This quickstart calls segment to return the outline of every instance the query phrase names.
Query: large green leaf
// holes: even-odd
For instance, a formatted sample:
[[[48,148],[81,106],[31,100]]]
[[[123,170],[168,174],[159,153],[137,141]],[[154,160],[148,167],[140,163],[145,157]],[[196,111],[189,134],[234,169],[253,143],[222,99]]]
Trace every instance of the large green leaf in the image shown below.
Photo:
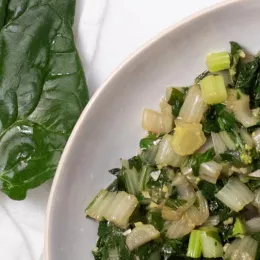
[[[0,18],[3,13],[5,17],[0,19],[0,24],[5,23],[0,33],[0,149],[1,153],[0,164],[0,185],[3,192],[13,199],[25,199],[27,189],[36,187],[53,176],[63,149],[76,121],[87,102],[88,97],[84,73],[75,47],[72,29],[72,25],[74,17],[75,0],[0,0]]]

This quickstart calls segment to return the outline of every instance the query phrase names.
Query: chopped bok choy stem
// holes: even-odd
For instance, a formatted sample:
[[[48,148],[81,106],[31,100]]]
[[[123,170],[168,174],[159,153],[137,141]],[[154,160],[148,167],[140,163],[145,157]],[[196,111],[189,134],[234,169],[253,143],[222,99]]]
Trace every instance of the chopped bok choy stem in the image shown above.
[[[244,206],[245,206],[254,200],[254,193],[244,184],[237,178],[231,178],[228,182],[215,196],[226,205],[233,210],[237,212],[238,212],[244,208]]]
[[[137,248],[144,244],[160,237],[160,232],[153,227],[155,226],[148,224],[144,224],[146,225],[140,225],[134,228],[130,234],[126,236],[126,244],[130,251],[132,251]]]
[[[186,157],[178,155],[175,151],[173,147],[173,136],[171,135],[164,135],[164,136],[161,142],[160,142],[158,151],[156,156],[155,159],[156,164],[161,166],[165,166],[169,165],[175,167],[180,167],[184,161],[185,161]]]
[[[227,147],[220,135],[221,134],[217,133],[211,132],[211,135],[213,143],[214,149],[217,155],[224,153],[227,149]]]
[[[195,227],[195,225],[188,220],[186,216],[184,216],[179,220],[170,222],[170,224],[168,228],[167,227],[166,237],[170,238],[171,239],[176,239],[181,238],[190,233]]]
[[[109,192],[103,189],[97,196],[87,209],[86,211],[86,215],[99,221],[101,221],[105,219],[110,222],[121,228],[127,228],[128,224],[129,217],[131,216],[135,209],[138,204],[138,201],[134,195],[130,195],[123,191],[117,193],[113,192]]]
[[[255,259],[257,250],[258,244],[256,240],[249,236],[246,236],[241,239],[239,238],[233,241],[230,246],[229,245],[225,253],[224,259],[229,260],[229,259],[234,260],[242,260],[240,259],[247,260],[253,260]]]
[[[245,98],[233,101],[228,102],[228,106],[233,113],[234,113],[235,117],[239,123],[240,122],[244,127],[250,127],[256,125],[260,120],[257,118],[253,117],[252,111],[250,109],[249,104],[250,100],[248,96]]]
[[[163,117],[161,113],[148,109],[144,109],[143,114],[142,121],[142,125],[143,129],[151,132],[159,134],[164,132],[165,131],[163,121]]]
[[[253,218],[247,221],[246,224],[247,230],[251,233],[253,233],[260,232],[260,217],[255,217],[257,218]]]
[[[189,123],[198,123],[200,122],[207,107],[204,101],[203,100],[200,88],[198,85],[193,85],[189,90],[182,106],[179,115],[180,118],[185,121]]]
[[[232,139],[228,133],[229,132],[223,131],[222,130],[219,134],[225,144],[228,148],[228,149],[233,150],[237,149],[236,148],[236,145],[234,141]]]
[[[258,151],[260,151],[260,129],[255,130],[252,134],[252,137],[257,150]]]
[[[215,184],[216,183],[222,169],[222,166],[214,161],[208,161],[210,162],[203,163],[201,164],[199,172],[200,174],[199,173],[200,178],[207,181]]]

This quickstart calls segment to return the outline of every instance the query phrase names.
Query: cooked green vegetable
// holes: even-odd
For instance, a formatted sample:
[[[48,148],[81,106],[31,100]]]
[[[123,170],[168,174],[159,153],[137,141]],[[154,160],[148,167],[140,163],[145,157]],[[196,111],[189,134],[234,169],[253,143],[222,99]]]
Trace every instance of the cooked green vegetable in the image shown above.
[[[208,104],[217,104],[222,103],[227,100],[227,93],[225,85],[223,76],[219,75],[213,76],[215,75],[211,75],[207,76],[203,79],[200,82],[201,89],[204,102]]]
[[[207,55],[206,61],[208,69],[211,72],[217,72],[223,70],[229,69],[230,67],[230,56],[228,52],[224,51],[223,52],[215,53],[211,53]]]
[[[108,232],[105,236],[101,233],[94,255],[96,260],[114,259],[131,260],[164,260],[177,259],[184,260],[193,259],[260,260],[260,127],[260,107],[258,103],[258,90],[260,75],[259,57],[253,57],[250,62],[245,59],[246,54],[237,43],[231,42],[231,53],[224,52],[209,55],[207,59],[209,70],[196,77],[195,84],[188,90],[167,87],[166,96],[160,103],[161,113],[146,109],[143,121],[144,129],[150,130],[149,135],[140,141],[141,153],[128,160],[122,160],[122,168],[110,171],[117,179],[108,190],[102,190],[86,211],[88,216],[100,221],[100,230],[103,225]],[[132,206],[123,199],[116,201],[117,195],[125,191],[131,194]],[[219,70],[227,70],[216,76],[209,73]],[[114,224],[104,224],[104,218]]]
[[[38,186],[47,180],[53,177],[61,154],[74,125],[87,102],[88,97],[84,73],[75,46],[72,28],[75,5],[75,0],[39,0],[10,1],[0,1],[0,109],[1,113],[0,122],[0,149],[1,153],[0,166],[0,182],[1,190],[13,199],[20,200],[25,198],[27,190]]]
[[[169,88],[168,87],[167,92],[170,92],[169,97],[167,101],[172,107],[172,114],[176,117],[178,116],[181,108],[184,101],[184,93],[179,90],[180,89],[174,88]]]

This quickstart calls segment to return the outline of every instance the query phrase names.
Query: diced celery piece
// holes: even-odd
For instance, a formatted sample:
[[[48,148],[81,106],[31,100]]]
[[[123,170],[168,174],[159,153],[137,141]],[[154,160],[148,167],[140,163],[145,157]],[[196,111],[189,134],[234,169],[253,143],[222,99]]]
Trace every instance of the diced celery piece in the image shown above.
[[[191,258],[200,258],[202,253],[201,236],[201,232],[203,231],[197,230],[193,230],[190,235],[189,241],[188,248],[187,256]]]
[[[209,75],[200,81],[200,84],[202,93],[202,97],[205,103],[210,104],[216,104],[221,103],[227,100],[227,91],[225,85],[223,76],[219,75],[213,76],[215,75]]]
[[[223,246],[219,235],[217,229],[211,228],[203,228],[205,229],[201,230],[201,239],[202,249],[202,253],[205,258],[218,258],[223,256]]]
[[[207,67],[210,72],[215,72],[227,69],[231,68],[230,67],[230,57],[228,52],[224,51],[222,52],[216,53],[212,53],[208,54],[206,59]]]
[[[245,225],[241,219],[237,217],[232,231],[232,236],[236,236],[245,234],[246,233],[246,229]]]

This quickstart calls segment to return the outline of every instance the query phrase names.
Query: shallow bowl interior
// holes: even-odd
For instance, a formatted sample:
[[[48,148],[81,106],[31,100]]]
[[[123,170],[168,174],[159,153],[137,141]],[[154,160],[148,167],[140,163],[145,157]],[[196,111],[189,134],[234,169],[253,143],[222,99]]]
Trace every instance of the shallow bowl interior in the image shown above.
[[[105,84],[100,92],[95,95],[83,113],[75,128],[63,154],[53,185],[48,207],[45,246],[45,252],[47,260],[71,260],[92,259],[91,250],[96,243],[97,224],[85,218],[84,210],[95,194],[102,188],[107,186],[113,178],[108,173],[109,169],[119,166],[119,159],[131,157],[137,153],[139,141],[143,134],[141,127],[141,114],[144,107],[157,109],[160,98],[164,95],[166,86],[191,85],[196,75],[205,70],[205,56],[209,51],[229,50],[229,40],[237,41],[254,53],[260,51],[260,0],[246,0],[238,1],[234,0],[203,12],[166,31],[139,51],[122,66]]]

